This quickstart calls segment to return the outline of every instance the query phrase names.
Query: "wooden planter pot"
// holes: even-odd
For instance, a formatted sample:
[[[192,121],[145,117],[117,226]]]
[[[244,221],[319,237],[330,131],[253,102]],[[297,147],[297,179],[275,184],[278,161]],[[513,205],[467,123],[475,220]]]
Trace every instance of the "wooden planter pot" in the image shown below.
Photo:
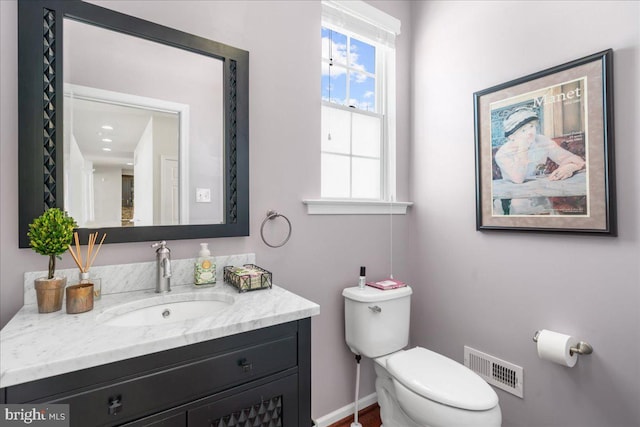
[[[41,278],[35,280],[34,283],[36,291],[38,310],[39,313],[46,313],[55,312],[61,310],[67,278],[65,277],[54,277],[53,279]]]

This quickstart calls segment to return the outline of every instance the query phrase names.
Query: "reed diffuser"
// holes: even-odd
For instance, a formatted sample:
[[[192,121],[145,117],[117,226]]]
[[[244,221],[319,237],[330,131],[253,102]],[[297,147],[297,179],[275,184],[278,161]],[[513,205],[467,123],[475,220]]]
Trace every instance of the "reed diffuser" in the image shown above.
[[[100,299],[101,295],[101,280],[97,278],[90,279],[89,271],[94,262],[107,235],[105,232],[96,249],[96,243],[100,234],[97,232],[89,234],[89,240],[87,246],[86,258],[83,258],[79,240],[78,233],[74,231],[75,251],[70,244],[69,247],[69,251],[80,271],[79,275],[80,283],[93,283],[94,287],[93,292],[94,299]]]

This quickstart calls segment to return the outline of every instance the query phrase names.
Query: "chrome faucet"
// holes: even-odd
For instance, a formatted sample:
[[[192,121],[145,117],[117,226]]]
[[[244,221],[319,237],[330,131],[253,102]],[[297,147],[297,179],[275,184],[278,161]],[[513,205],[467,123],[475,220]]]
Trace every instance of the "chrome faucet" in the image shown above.
[[[171,268],[170,250],[166,246],[166,241],[161,241],[150,246],[153,248],[157,248],[156,253],[157,266],[156,271],[156,293],[171,292],[170,284],[171,276],[172,275]]]

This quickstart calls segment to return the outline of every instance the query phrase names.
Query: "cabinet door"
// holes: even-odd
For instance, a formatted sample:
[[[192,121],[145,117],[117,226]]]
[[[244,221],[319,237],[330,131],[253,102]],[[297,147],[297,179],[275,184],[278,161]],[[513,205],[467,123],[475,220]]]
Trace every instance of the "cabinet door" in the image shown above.
[[[210,403],[188,411],[187,419],[189,427],[242,427],[246,426],[267,427],[275,426],[290,427],[298,427],[297,377],[297,375],[291,375],[278,380],[217,400],[213,396]]]

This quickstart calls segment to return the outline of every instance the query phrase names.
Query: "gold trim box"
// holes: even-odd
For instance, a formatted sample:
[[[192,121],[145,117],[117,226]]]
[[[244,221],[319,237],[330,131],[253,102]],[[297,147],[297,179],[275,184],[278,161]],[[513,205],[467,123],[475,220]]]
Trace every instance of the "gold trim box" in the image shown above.
[[[271,288],[272,286],[272,273],[264,269],[253,264],[246,264],[241,267],[237,266],[225,266],[223,276],[225,282],[237,288],[239,292],[251,291],[260,289]]]

